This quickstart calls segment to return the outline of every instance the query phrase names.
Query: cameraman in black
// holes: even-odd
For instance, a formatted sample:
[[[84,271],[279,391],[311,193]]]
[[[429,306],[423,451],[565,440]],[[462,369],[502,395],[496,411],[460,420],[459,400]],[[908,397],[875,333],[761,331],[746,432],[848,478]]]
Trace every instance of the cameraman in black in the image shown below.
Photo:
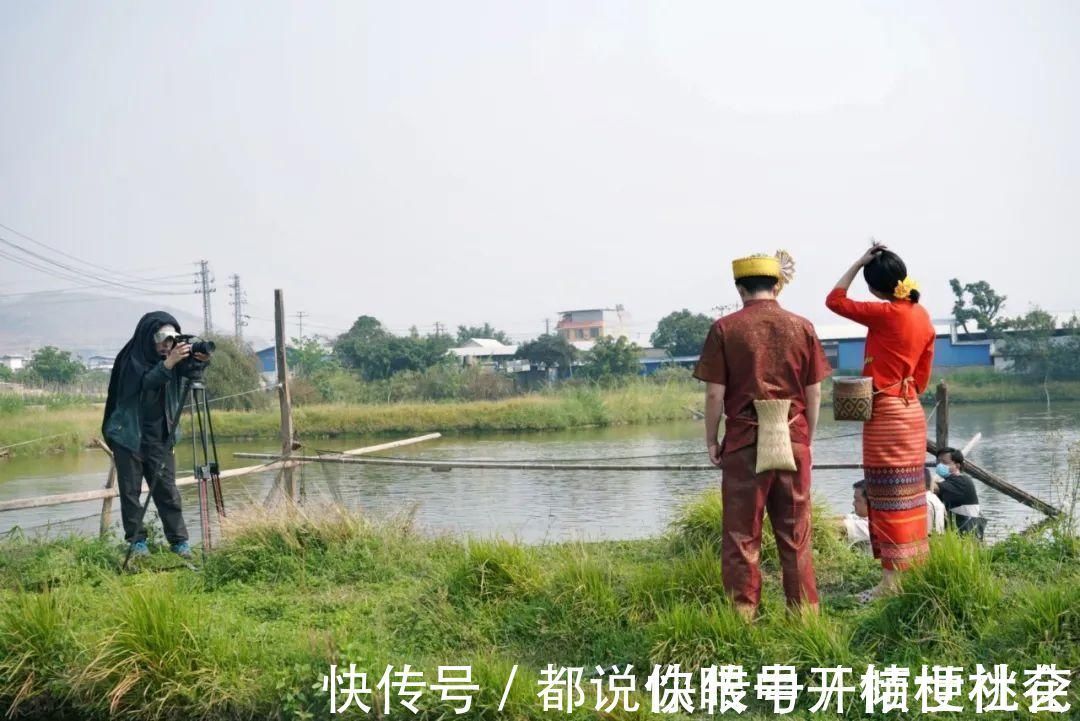
[[[133,336],[117,356],[111,374],[103,421],[102,432],[114,456],[125,539],[131,546],[131,556],[142,557],[149,555],[144,524],[140,523],[141,508],[140,497],[143,478],[147,481],[172,552],[189,559],[191,553],[179,492],[175,483],[175,459],[173,449],[176,439],[176,422],[181,413],[189,381],[178,366],[190,357],[207,364],[210,356],[199,353],[192,355],[190,345],[178,341],[180,326],[174,317],[162,310],[145,314],[140,320]]]

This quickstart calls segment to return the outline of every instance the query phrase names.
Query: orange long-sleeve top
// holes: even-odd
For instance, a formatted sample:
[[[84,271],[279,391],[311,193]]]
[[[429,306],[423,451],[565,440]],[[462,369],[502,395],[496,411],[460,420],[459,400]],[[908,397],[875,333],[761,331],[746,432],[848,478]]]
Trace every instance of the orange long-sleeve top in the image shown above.
[[[850,319],[868,328],[862,376],[872,377],[875,390],[887,395],[902,397],[906,386],[908,398],[924,392],[929,384],[934,351],[935,331],[929,315],[923,306],[908,300],[897,300],[885,302],[863,302],[849,299],[845,289],[835,287],[826,298],[826,306],[839,315]],[[902,382],[908,378],[913,379],[914,388]]]

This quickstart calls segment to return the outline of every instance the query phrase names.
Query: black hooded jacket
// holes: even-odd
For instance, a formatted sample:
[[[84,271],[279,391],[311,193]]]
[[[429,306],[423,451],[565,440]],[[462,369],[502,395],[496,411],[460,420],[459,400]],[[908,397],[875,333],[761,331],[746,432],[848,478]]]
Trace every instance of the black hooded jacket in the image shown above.
[[[140,320],[133,336],[116,357],[111,374],[103,419],[102,432],[106,439],[139,455],[142,440],[141,419],[141,397],[143,392],[165,387],[165,419],[171,432],[167,441],[171,446],[177,438],[172,424],[180,412],[187,380],[173,369],[167,369],[155,349],[154,334],[164,325],[172,325],[179,333],[180,327],[175,318],[162,310],[144,314]]]

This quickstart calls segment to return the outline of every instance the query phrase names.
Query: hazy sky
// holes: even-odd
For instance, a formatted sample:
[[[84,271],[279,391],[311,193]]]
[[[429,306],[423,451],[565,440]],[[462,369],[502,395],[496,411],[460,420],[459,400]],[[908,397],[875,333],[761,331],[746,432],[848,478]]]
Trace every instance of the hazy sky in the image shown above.
[[[875,235],[904,255],[935,317],[950,313],[949,277],[984,279],[1009,296],[1009,311],[1024,312],[1032,302],[1057,311],[1080,307],[1077,270],[1080,205],[1080,3],[1070,2],[516,2],[185,2],[6,2],[0,5],[0,222],[74,256],[144,277],[194,272],[194,261],[206,257],[217,277],[215,325],[232,328],[226,276],[238,272],[250,298],[251,335],[271,336],[272,288],[285,288],[288,311],[306,310],[305,332],[342,330],[359,314],[372,314],[394,329],[489,321],[519,337],[534,336],[558,310],[624,304],[640,333],[673,308],[702,311],[737,300],[729,277],[732,257],[784,247],[796,257],[799,274],[783,303],[818,322],[836,322],[822,304],[838,275]],[[0,260],[0,294],[73,285]],[[147,309],[160,303],[200,312],[196,295],[146,297]],[[157,288],[187,291],[185,278],[166,278]]]

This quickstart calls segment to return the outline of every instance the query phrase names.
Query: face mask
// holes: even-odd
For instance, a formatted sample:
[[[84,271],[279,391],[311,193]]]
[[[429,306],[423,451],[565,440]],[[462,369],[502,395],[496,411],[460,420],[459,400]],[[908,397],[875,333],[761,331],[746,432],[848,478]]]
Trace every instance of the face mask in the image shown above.
[[[948,466],[942,463],[940,463],[936,466],[935,470],[938,475],[943,478],[947,478],[951,475]]]

